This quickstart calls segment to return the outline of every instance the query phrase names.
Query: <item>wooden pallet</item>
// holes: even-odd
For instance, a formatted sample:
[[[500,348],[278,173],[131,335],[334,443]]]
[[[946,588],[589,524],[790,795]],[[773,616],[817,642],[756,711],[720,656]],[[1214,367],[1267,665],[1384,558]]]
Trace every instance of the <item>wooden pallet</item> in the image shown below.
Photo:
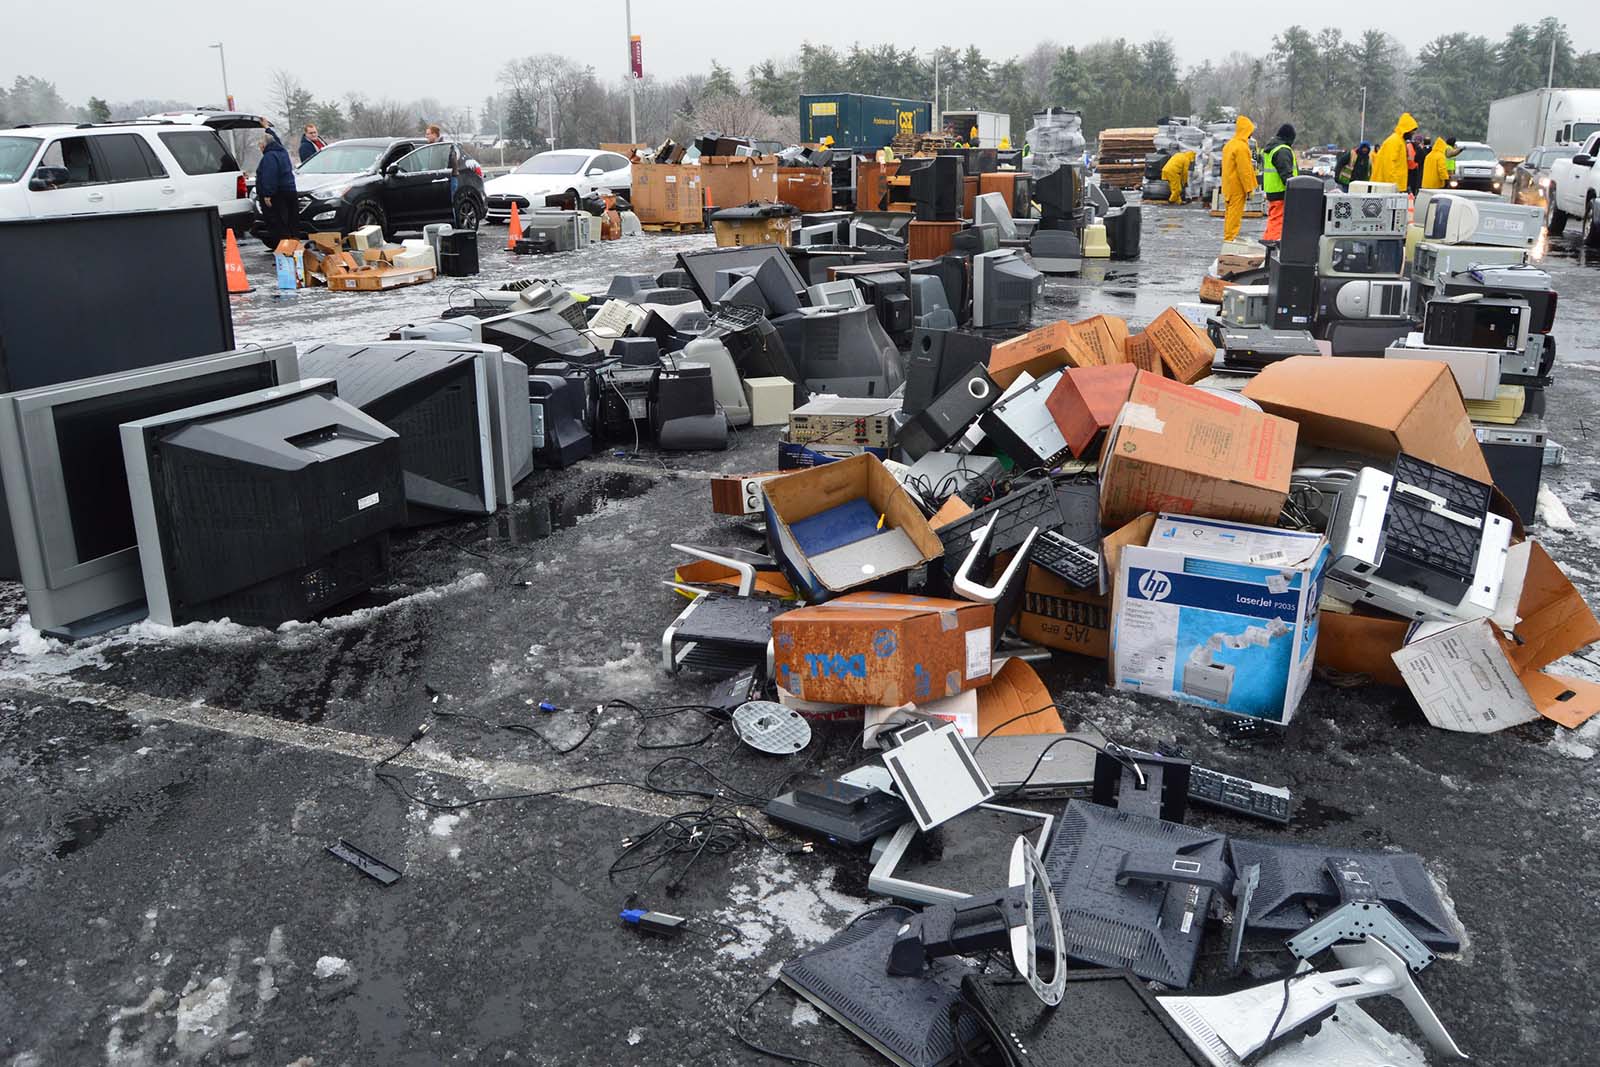
[[[705,225],[701,223],[642,223],[641,228],[644,232],[655,233],[669,233],[678,234],[701,233],[705,232]]]

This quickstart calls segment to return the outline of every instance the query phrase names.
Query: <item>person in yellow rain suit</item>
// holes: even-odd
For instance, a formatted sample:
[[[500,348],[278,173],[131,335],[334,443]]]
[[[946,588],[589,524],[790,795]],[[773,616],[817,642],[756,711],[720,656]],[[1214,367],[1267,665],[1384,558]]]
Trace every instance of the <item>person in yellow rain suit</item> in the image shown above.
[[[1240,231],[1247,198],[1257,187],[1256,171],[1252,161],[1249,139],[1255,128],[1253,123],[1247,116],[1241,115],[1237,119],[1235,133],[1224,147],[1222,157],[1222,191],[1226,205],[1224,232],[1224,242],[1236,240]]]
[[[1374,182],[1391,182],[1400,190],[1406,190],[1408,185],[1407,142],[1413,132],[1418,128],[1418,124],[1410,113],[1403,113],[1390,136],[1385,139],[1373,156],[1370,180]]]
[[[1189,170],[1196,157],[1196,152],[1186,150],[1173,154],[1163,167],[1161,173],[1162,179],[1168,182],[1170,189],[1169,204],[1182,204],[1184,190],[1187,184]]]
[[[1423,174],[1421,180],[1421,187],[1427,189],[1442,189],[1448,185],[1450,174],[1448,159],[1450,147],[1444,139],[1436,137],[1433,142],[1423,164]]]

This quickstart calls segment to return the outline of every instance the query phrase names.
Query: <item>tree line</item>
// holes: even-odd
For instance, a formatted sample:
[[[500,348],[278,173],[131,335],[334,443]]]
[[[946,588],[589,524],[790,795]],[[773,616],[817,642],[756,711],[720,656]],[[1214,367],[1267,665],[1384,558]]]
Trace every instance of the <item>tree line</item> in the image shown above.
[[[1535,24],[1517,23],[1499,40],[1465,33],[1441,34],[1412,54],[1392,36],[1376,28],[1347,39],[1340,28],[1287,27],[1260,56],[1238,51],[1181,69],[1171,40],[1160,36],[1138,43],[1121,37],[1078,46],[1042,41],[1024,54],[999,60],[974,47],[919,51],[888,44],[840,49],[806,42],[792,53],[750,65],[742,75],[717,62],[706,72],[665,79],[652,75],[632,83],[635,122],[640,141],[683,140],[708,131],[789,142],[798,137],[799,97],[804,93],[856,92],[928,101],[938,83],[940,107],[1006,112],[1019,142],[1035,111],[1054,104],[1080,109],[1087,138],[1106,128],[1150,125],[1163,116],[1198,114],[1209,121],[1238,107],[1266,131],[1292,121],[1302,144],[1349,144],[1386,135],[1401,109],[1413,112],[1427,131],[1470,139],[1483,136],[1490,100],[1545,85],[1554,48],[1554,85],[1600,86],[1600,51],[1578,51],[1564,23],[1547,17]],[[410,101],[318,97],[289,72],[275,72],[264,106],[283,128],[314,120],[325,138],[412,134],[434,120],[460,140],[504,140],[533,149],[625,142],[629,137],[629,79],[606,80],[562,54],[543,53],[512,60],[497,73],[498,90],[475,108],[425,97]],[[0,125],[43,120],[106,121],[185,107],[179,102],[150,99],[111,103],[100,97],[72,106],[44,79],[18,75],[10,89],[0,87]]]

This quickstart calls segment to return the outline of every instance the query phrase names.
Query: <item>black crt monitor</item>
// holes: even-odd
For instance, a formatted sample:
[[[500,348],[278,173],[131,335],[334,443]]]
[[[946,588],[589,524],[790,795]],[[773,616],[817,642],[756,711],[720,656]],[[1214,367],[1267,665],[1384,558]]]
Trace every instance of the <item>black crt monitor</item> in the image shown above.
[[[217,211],[210,207],[0,221],[0,393],[18,391],[233,350],[234,332],[223,258],[223,234]],[[21,577],[10,530],[0,522],[0,579]]]
[[[495,346],[401,340],[353,344],[314,344],[300,355],[303,376],[335,379],[340,397],[400,433],[410,525],[442,520],[454,514],[490,514],[512,499],[514,484],[532,471],[532,442],[526,367]]]
[[[949,305],[956,315],[958,323],[968,321],[970,317],[969,296],[969,257],[952,253],[930,260],[911,261],[910,270],[913,275],[927,275],[937,277],[942,284]]]
[[[887,397],[903,380],[898,350],[880,323],[872,306],[841,308],[809,308],[781,317],[774,322],[808,390],[854,397]]]
[[[383,581],[389,570],[389,532],[405,520],[405,506],[399,435],[338,398],[332,380],[312,379],[123,423],[120,433],[151,620],[167,626],[220,618],[267,627],[316,616]]]
[[[898,249],[882,249],[866,250],[844,245],[796,245],[787,248],[787,253],[799,276],[810,286],[828,281],[832,268],[871,261],[870,252],[887,254],[887,258],[898,259],[903,258],[903,245]]]
[[[597,360],[600,354],[590,337],[553,310],[511,312],[481,319],[474,340],[479,343],[496,345],[532,370],[543,363],[554,361],[585,363]]]
[[[718,292],[716,283],[718,272],[743,268],[756,271],[765,262],[774,262],[779,277],[798,303],[804,304],[806,282],[794,267],[785,249],[777,244],[756,245],[716,248],[680,253],[677,259],[680,268],[687,271],[693,288],[708,305],[717,300]]]
[[[960,219],[964,201],[964,170],[962,158],[952,156],[936,156],[920,161],[914,158],[903,162],[900,173],[910,173],[910,193],[916,205],[916,218],[920,221],[954,221]],[[919,161],[921,165],[908,170],[907,165]]]
[[[292,344],[213,354],[12,393],[0,398],[0,467],[6,478],[9,521],[33,626],[50,635],[74,640],[142,619],[145,595],[127,474],[121,461],[119,424],[180,408],[295,382],[299,374]]]
[[[733,358],[737,368],[743,378],[783,377],[797,383],[803,378],[788,350],[783,338],[769,319],[754,308],[731,306],[720,308],[712,314],[708,328],[700,335],[705,338],[721,340]]]
[[[953,235],[951,241],[952,254],[969,257],[996,250],[1000,247],[1000,233],[995,225],[988,223],[977,223],[963,229]]]
[[[908,335],[913,325],[913,307],[908,267],[904,262],[895,264],[877,264],[841,269],[835,272],[836,279],[850,279],[859,286],[865,303],[874,309],[883,328],[891,337],[898,340]]]
[[[1233,865],[1240,870],[1260,864],[1261,876],[1250,902],[1247,929],[1297,933],[1340,904],[1342,897],[1326,864],[1330,858],[1357,860],[1379,899],[1411,933],[1434,951],[1451,952],[1461,949],[1459,930],[1419,857],[1414,854],[1238,839],[1229,840]]]
[[[1055,170],[1034,179],[1032,194],[1041,209],[1041,227],[1045,229],[1065,229],[1077,232],[1083,223],[1084,191],[1081,172],[1075,164],[1062,163]]]
[[[1067,955],[1087,963],[1130,970],[1140,977],[1181,989],[1189,984],[1198,956],[1213,890],[1231,891],[1234,875],[1225,858],[1227,839],[1224,835],[1073,799],[1057,821],[1044,862],[1059,904]],[[1048,934],[1048,921],[1041,916],[1037,929]]]

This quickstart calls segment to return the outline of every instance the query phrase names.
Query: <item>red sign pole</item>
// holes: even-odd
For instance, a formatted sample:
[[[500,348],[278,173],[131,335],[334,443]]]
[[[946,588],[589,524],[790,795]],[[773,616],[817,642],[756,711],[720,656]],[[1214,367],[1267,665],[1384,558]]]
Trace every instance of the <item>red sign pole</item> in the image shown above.
[[[636,79],[642,79],[643,75],[642,62],[642,38],[638,35],[630,35],[630,55],[632,76]]]

